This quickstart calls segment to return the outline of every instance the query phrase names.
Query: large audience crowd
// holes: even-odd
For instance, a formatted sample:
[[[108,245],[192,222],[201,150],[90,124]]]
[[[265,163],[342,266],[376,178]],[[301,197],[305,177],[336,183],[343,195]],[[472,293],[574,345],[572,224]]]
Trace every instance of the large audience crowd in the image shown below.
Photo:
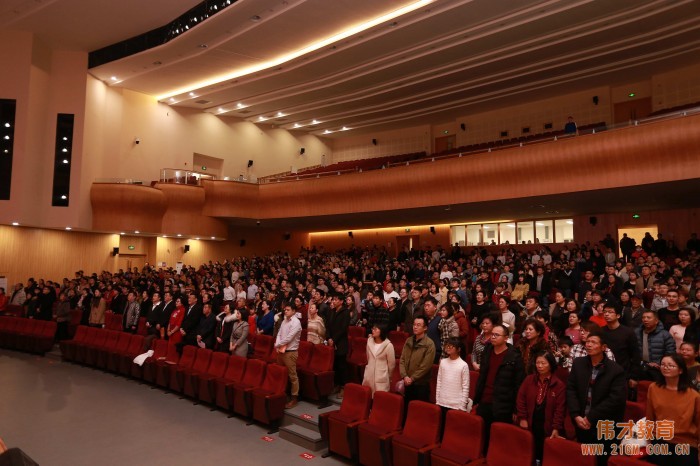
[[[192,345],[247,356],[249,333],[269,335],[285,339],[284,322],[297,319],[307,340],[335,348],[335,381],[340,398],[348,375],[348,327],[360,327],[367,337],[367,362],[363,383],[374,390],[402,392],[406,400],[429,400],[433,364],[439,366],[435,400],[443,409],[476,410],[488,426],[493,422],[512,422],[534,433],[539,459],[544,438],[564,435],[565,417],[570,417],[579,442],[611,444],[621,429],[626,401],[634,402],[644,381],[652,382],[647,391],[646,419],[658,428],[663,420],[675,422],[674,436],[657,435],[654,441],[690,445],[691,455],[650,456],[656,464],[698,464],[700,413],[698,346],[700,342],[700,241],[694,233],[683,250],[649,233],[639,245],[625,235],[620,243],[621,256],[616,255],[617,245],[609,234],[599,244],[565,245],[558,251],[537,243],[528,251],[497,247],[406,250],[393,258],[385,248],[353,248],[336,252],[302,248],[297,258],[283,252],[262,257],[243,257],[177,270],[153,267],[87,274],[82,271],[60,281],[30,278],[26,284],[18,283],[7,293],[0,288],[0,313],[9,303],[22,306],[26,317],[58,321],[57,340],[68,338],[71,310],[81,310],[81,324],[102,327],[108,312],[121,316],[123,330],[137,333],[140,318],[145,318],[148,340],[167,339],[179,346]],[[395,353],[386,335],[393,330],[409,334],[400,355]],[[601,437],[601,424],[612,420],[615,435]],[[470,399],[470,371],[479,373]]]

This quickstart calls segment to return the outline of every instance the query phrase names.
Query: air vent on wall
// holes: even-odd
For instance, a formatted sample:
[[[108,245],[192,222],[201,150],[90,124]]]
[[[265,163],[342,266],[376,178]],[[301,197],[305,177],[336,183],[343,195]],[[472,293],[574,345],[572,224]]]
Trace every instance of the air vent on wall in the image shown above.
[[[196,104],[198,104],[202,105],[211,103],[211,101],[206,100],[203,99],[195,101]]]

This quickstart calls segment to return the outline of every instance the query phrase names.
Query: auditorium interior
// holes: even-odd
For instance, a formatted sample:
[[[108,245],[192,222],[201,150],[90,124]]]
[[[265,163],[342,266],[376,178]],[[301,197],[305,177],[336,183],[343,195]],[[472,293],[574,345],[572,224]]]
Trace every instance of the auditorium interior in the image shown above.
[[[60,281],[78,270],[115,272],[149,264],[165,268],[286,252],[294,256],[304,247],[327,251],[378,246],[395,255],[408,248],[474,248],[530,250],[544,244],[557,250],[569,243],[596,243],[609,234],[618,241],[624,231],[639,239],[649,230],[681,245],[700,227],[700,1],[620,0],[614,2],[523,0],[205,0],[153,1],[9,0],[0,5],[0,279],[5,289],[32,276]],[[139,392],[149,396],[137,404],[156,406],[173,415],[155,419],[142,412],[133,419],[144,439],[164,425],[186,424],[191,404],[72,365],[69,381],[62,380],[55,361],[0,355],[0,394],[18,403],[0,403],[0,438],[52,446],[40,454],[47,464],[72,464],[42,456],[61,449],[40,419],[68,405],[71,412],[46,424],[56,431],[77,423],[75,444],[60,436],[64,449],[86,449],[87,464],[139,463],[141,457],[162,464],[142,439],[119,459],[99,459],[133,425],[121,419],[110,426],[82,416],[75,394],[100,418],[119,417],[119,407],[87,386],[93,382],[125,402]],[[226,418],[218,416],[218,432],[205,433],[209,421],[198,417],[188,428],[155,433],[171,464],[200,461],[192,452],[225,442]],[[236,427],[255,454],[300,465],[308,461],[281,441],[259,446],[262,429],[251,435]],[[105,441],[81,444],[96,428]],[[238,453],[229,447],[214,460],[226,461]],[[31,417],[40,426],[26,424],[19,416]],[[40,441],[31,440],[33,427],[39,428]],[[577,127],[564,129],[570,116]],[[41,402],[24,411],[34,398]]]

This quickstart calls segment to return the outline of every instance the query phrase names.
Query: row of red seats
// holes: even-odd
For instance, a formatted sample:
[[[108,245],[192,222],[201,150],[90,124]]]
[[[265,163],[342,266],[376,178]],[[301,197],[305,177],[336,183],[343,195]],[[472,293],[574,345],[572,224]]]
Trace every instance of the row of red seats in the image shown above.
[[[17,317],[0,317],[0,347],[10,349],[34,353],[43,354],[51,350],[53,346],[57,325],[55,321],[47,321]]]
[[[484,458],[484,420],[475,414],[452,410],[448,412],[445,420],[444,433],[441,438],[441,409],[436,405],[415,400],[409,404],[406,421],[403,426],[403,397],[387,392],[376,392],[372,403],[370,388],[348,383],[345,389],[345,397],[339,410],[325,413],[318,418],[322,436],[329,446],[327,456],[332,453],[348,458],[367,466],[402,465],[417,465],[430,464],[434,466],[481,464],[497,466],[531,466],[534,462],[534,444],[531,432],[509,424],[497,423],[492,424],[488,455]],[[596,464],[594,457],[582,456],[580,444],[564,439],[547,439],[545,443],[543,465],[592,466]],[[503,439],[508,439],[508,448],[503,448]]]

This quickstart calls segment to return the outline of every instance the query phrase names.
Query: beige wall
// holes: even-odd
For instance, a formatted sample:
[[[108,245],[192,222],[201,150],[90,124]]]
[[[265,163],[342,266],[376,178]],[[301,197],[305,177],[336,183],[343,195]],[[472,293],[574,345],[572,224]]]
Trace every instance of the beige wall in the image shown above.
[[[332,139],[332,158],[328,163],[336,163],[351,160],[355,160],[419,152],[431,152],[431,129],[430,124],[397,130],[370,132],[359,135],[351,135]],[[377,140],[376,147],[372,142],[373,138]]]
[[[700,102],[700,64],[691,66],[659,74],[652,77],[651,83],[653,95],[652,106],[654,111],[681,105]]]

